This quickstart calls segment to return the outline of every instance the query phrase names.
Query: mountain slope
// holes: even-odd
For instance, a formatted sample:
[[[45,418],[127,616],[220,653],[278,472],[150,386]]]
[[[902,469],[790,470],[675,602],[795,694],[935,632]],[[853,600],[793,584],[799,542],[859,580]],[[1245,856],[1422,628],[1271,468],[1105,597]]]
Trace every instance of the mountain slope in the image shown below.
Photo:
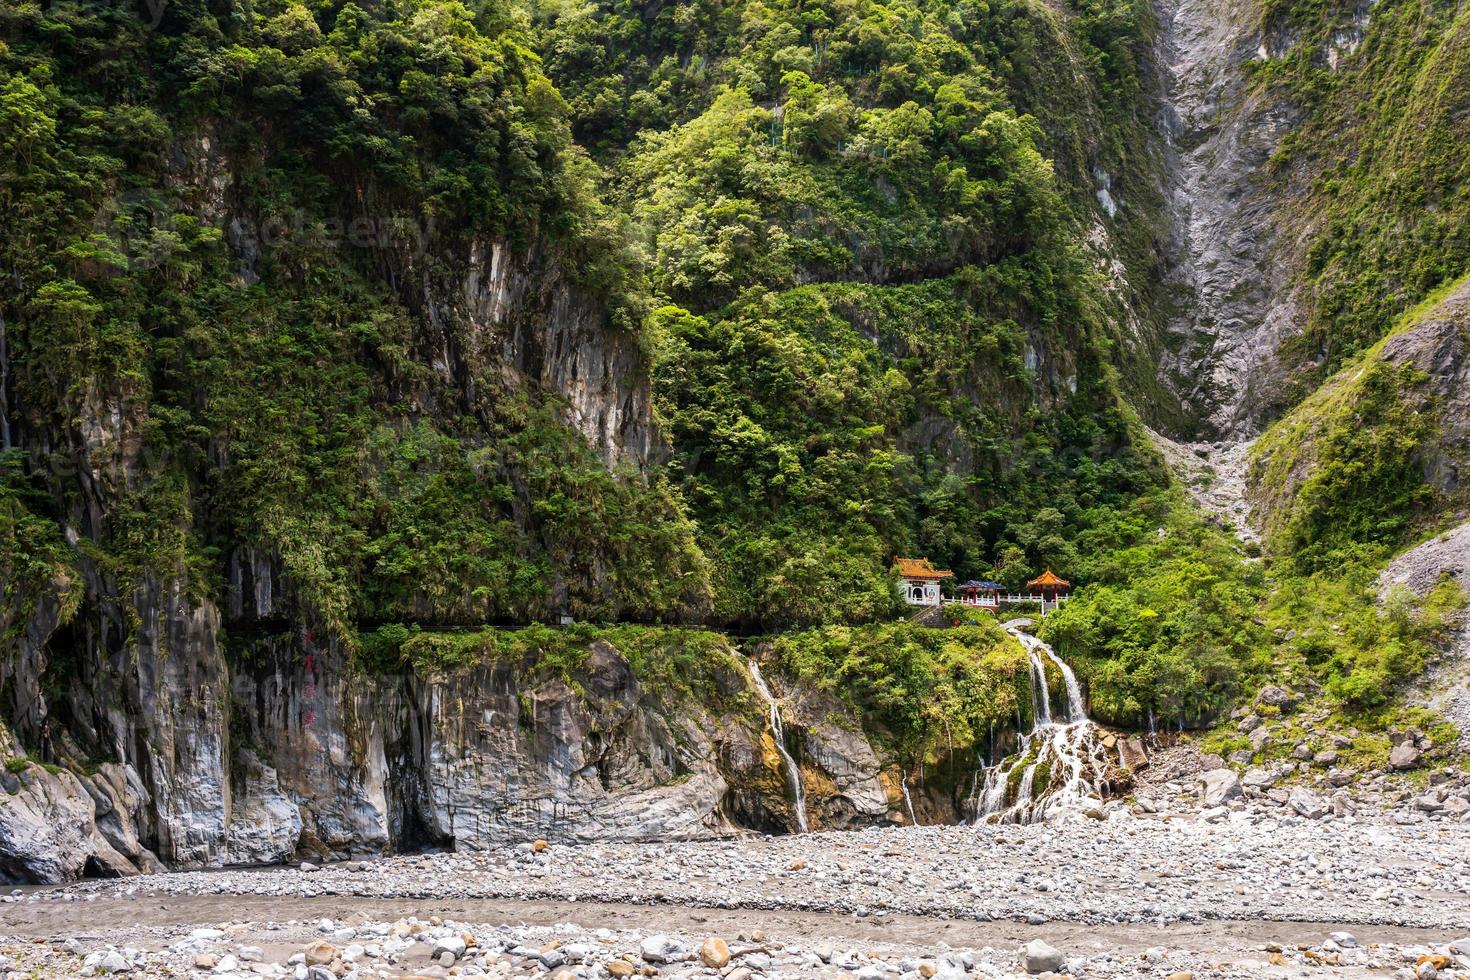
[[[1084,586],[1044,629],[1085,681],[1096,716],[1124,726],[1210,724],[1265,680],[1296,684],[1368,726],[1406,719],[1394,685],[1424,664],[1456,604],[1433,588],[1417,609],[1372,605],[1377,568],[1394,549],[1461,512],[1463,289],[1389,333],[1393,319],[1464,273],[1464,15],[1445,4],[1137,2],[607,2],[173,3],[144,18],[128,6],[0,1],[0,668],[8,725],[0,871],[22,878],[371,850],[557,833],[643,837],[790,826],[784,757],[797,759],[830,826],[892,821],[911,787],[925,812],[952,818],[965,776],[1024,722],[1014,643],[983,627],[942,633],[906,624],[888,569],[894,554],[921,554],[962,574],[1019,584],[1050,564]],[[1149,443],[1144,423],[1179,438],[1261,436],[1254,473],[1267,559],[1194,511]],[[769,655],[822,690],[793,713],[783,754],[740,655]],[[748,647],[668,623],[780,634]],[[30,842],[47,825],[66,829],[41,855]]]

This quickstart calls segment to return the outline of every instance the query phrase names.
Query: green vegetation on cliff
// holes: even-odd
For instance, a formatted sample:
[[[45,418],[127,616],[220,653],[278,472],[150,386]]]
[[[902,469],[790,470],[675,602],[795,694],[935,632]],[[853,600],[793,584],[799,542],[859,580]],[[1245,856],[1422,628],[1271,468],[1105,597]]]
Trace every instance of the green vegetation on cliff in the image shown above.
[[[783,634],[773,642],[776,661],[784,672],[817,688],[832,691],[857,710],[876,739],[908,765],[971,760],[987,756],[994,733],[1022,724],[1030,725],[1031,700],[1027,659],[1021,647],[992,621],[983,620],[943,631],[906,622],[869,626],[833,626]]]
[[[626,625],[604,626],[577,624],[562,629],[538,625],[514,629],[489,629],[454,631],[428,631],[395,623],[362,635],[354,664],[370,675],[410,671],[425,676],[502,665],[510,667],[527,687],[547,678],[558,678],[575,687],[598,644],[608,645],[624,658],[640,681],[656,692],[676,692],[706,698],[716,691],[718,676],[742,673],[745,668],[729,637],[707,630]]]
[[[1094,716],[1116,724],[1143,727],[1151,720],[1161,725],[1207,719],[1230,705],[1246,685],[1268,642],[1251,614],[1264,599],[1263,570],[1230,535],[1204,522],[1175,492],[1143,499],[1128,513],[1079,540],[1079,550],[1091,557],[1083,568],[1085,585],[1072,599],[1042,621],[1041,635],[1060,652],[1087,683]]]
[[[51,495],[38,512],[81,531],[88,559],[125,587],[144,576],[185,577],[198,595],[221,599],[227,560],[247,548],[267,557],[282,579],[275,614],[314,621],[349,636],[358,621],[402,617],[449,623],[552,615],[667,617],[704,604],[704,568],[676,499],[661,480],[615,470],[567,426],[558,397],[488,351],[458,311],[468,256],[497,242],[556,255],[578,278],[552,286],[604,316],[608,332],[637,330],[642,313],[619,223],[598,197],[596,170],[571,140],[565,105],[542,73],[512,10],[495,4],[402,3],[378,10],[266,2],[237,17],[192,0],[168,4],[157,26],[140,21],[126,5],[34,4],[0,2],[0,264],[13,287],[0,296],[7,361],[7,421]],[[643,583],[656,566],[666,587],[650,592]],[[523,274],[552,277],[550,263]]]
[[[61,625],[74,614],[80,599],[80,592],[74,585],[73,557],[55,523],[36,515],[49,507],[46,493],[26,478],[19,452],[13,450],[0,455],[0,583],[0,645],[8,649],[27,627],[42,603],[49,599],[55,602],[55,625]]]
[[[1413,371],[1375,364],[1322,390],[1261,441],[1266,483],[1294,489],[1269,531],[1273,562],[1260,562],[1193,514],[1141,437],[1136,415],[1163,416],[1150,337],[1163,258],[1144,83],[1155,18],[1136,0],[896,0],[701,0],[678,4],[399,0],[388,4],[172,1],[152,24],[125,5],[0,0],[0,554],[7,644],[44,608],[135,631],[140,586],[163,583],[225,610],[230,630],[325,629],[369,669],[438,671],[508,661],[571,678],[598,637],[610,637],[642,676],[671,687],[695,684],[732,651],[703,631],[526,627],[567,614],[582,620],[701,623],[770,631],[782,667],[855,703],[902,757],[921,762],[969,751],[1027,709],[1017,649],[990,624],[937,633],[903,623],[888,564],[901,553],[1015,586],[1048,565],[1086,585],[1043,629],[1086,677],[1099,715],[1122,722],[1198,720],[1218,712],[1270,669],[1286,615],[1345,623],[1342,638],[1295,645],[1305,675],[1342,704],[1372,709],[1371,694],[1419,665],[1433,633],[1390,611],[1356,610],[1371,563],[1418,531],[1431,500],[1418,464],[1436,423],[1399,397]],[[1265,26],[1297,41],[1256,76],[1291,93],[1308,120],[1275,161],[1284,182],[1308,176],[1310,324],[1297,353],[1314,378],[1372,347],[1400,311],[1466,267],[1465,14],[1383,0],[1361,47],[1330,71],[1322,54],[1348,8],[1286,0],[1266,5]],[[1116,214],[1095,196],[1106,185],[1130,203]],[[1319,467],[1299,483],[1286,480],[1309,452]]]
[[[1425,481],[1419,456],[1423,443],[1434,434],[1434,418],[1405,403],[1404,390],[1412,384],[1417,373],[1412,367],[1394,367],[1371,359],[1323,388],[1264,436],[1253,452],[1264,494],[1289,494],[1269,511],[1272,525],[1267,529],[1274,546],[1307,570],[1331,567],[1363,547],[1390,546],[1402,543],[1423,517],[1436,493]],[[1306,470],[1304,478],[1293,478],[1283,469]]]
[[[1465,497],[1454,474],[1463,463],[1459,432],[1464,424],[1455,389],[1466,323],[1470,321],[1470,281],[1463,278],[1435,292],[1400,318],[1387,336],[1350,362],[1272,426],[1252,446],[1248,489],[1264,519],[1265,542],[1276,554],[1292,556],[1298,567],[1308,572],[1387,555],[1419,535],[1459,521]]]
[[[675,450],[671,468],[713,567],[717,617],[772,626],[882,619],[894,611],[885,565],[894,552],[925,554],[941,564],[977,574],[1072,562],[1067,539],[1162,480],[1131,448],[1112,357],[1118,311],[1081,241],[1095,199],[1082,186],[1098,164],[1124,173],[1133,118],[1098,93],[1137,93],[1137,53],[1148,37],[1149,14],[1132,4],[1079,4],[1064,19],[1034,4],[915,3],[830,5],[780,2],[700,3],[647,12],[623,3],[541,5],[535,22],[548,67],[572,106],[574,129],[616,173],[648,255],[650,288],[664,305],[654,317],[655,394]]]
[[[1398,317],[1437,288],[1470,270],[1470,156],[1463,151],[1470,139],[1470,118],[1463,110],[1470,93],[1470,12],[1452,3],[1387,0],[1367,6],[1345,0],[1272,0],[1262,6],[1262,25],[1268,38],[1290,38],[1290,48],[1258,66],[1260,82],[1286,94],[1306,118],[1283,142],[1273,163],[1282,181],[1300,192],[1297,210],[1309,234],[1304,272],[1307,303],[1305,331],[1285,353],[1300,363],[1312,365],[1296,398],[1383,336]]]

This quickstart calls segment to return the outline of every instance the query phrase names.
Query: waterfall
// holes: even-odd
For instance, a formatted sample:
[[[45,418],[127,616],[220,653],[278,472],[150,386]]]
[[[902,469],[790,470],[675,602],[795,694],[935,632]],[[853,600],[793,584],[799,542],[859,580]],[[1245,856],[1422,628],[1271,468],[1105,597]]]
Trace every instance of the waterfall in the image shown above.
[[[1006,623],[1004,628],[1019,640],[1028,656],[1035,719],[1031,731],[1021,736],[1016,754],[989,766],[969,804],[975,822],[1030,823],[1074,813],[1101,800],[1103,777],[1107,765],[1106,754],[1095,735],[1095,727],[1087,716],[1081,687],[1073,671],[1047,644],[1023,630],[1031,621],[1022,619]],[[1052,714],[1046,665],[1049,661],[1061,676],[1067,700],[1058,717]],[[1024,763],[1013,800],[1007,805],[1013,773]]]
[[[1052,721],[1051,715],[1049,690],[1045,673],[1045,665],[1040,654],[1040,641],[1026,633],[1014,632],[1025,648],[1028,658],[1031,674],[1033,712],[1036,726],[1050,725]]]
[[[756,688],[768,706],[768,725],[777,749],[782,759],[789,790],[793,799],[794,811],[798,832],[806,833],[809,829],[805,812],[805,796],[799,766],[786,748],[783,725],[778,702],[764,679],[757,662],[752,658],[748,658],[748,665]]]
[[[1086,721],[1087,717],[1079,683],[1074,673],[1066,663],[1060,659],[1050,647],[1028,634],[1022,634],[1035,643],[1049,660],[1056,665],[1063,677],[1065,689],[1068,697],[1068,711],[1067,722],[1072,723]]]
[[[910,819],[910,824],[917,827],[917,822],[906,778],[901,777],[900,783],[903,801]]]

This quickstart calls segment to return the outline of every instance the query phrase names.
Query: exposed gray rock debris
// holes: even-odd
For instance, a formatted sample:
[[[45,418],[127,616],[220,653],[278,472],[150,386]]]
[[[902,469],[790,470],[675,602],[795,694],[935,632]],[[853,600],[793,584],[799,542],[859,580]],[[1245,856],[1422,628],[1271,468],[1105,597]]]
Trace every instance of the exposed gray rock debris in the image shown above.
[[[1312,819],[1232,798],[1218,817],[1200,813],[1139,817],[1116,805],[1103,818],[1048,825],[904,828],[662,845],[535,843],[465,855],[436,855],[252,872],[187,873],[35,891],[0,901],[0,932],[42,933],[50,942],[19,944],[10,968],[52,975],[291,977],[297,980],[381,976],[547,976],[562,980],[636,976],[870,980],[1029,976],[1234,978],[1308,975],[1330,966],[1334,977],[1426,977],[1417,967],[1428,956],[1445,979],[1470,976],[1470,824],[1429,819],[1412,822],[1337,815],[1300,786],[1295,795]],[[469,917],[490,900],[508,911],[489,921]],[[554,925],[524,922],[552,914]]]
[[[1421,598],[1447,577],[1460,583],[1463,590],[1470,591],[1470,526],[1468,522],[1406,551],[1393,560],[1380,577],[1380,591],[1386,600],[1396,588],[1405,589]],[[1409,694],[1411,700],[1431,709],[1455,725],[1460,731],[1459,752],[1470,752],[1470,623],[1465,623],[1452,636],[1441,657],[1431,664]]]
[[[1291,294],[1291,263],[1273,261],[1279,233],[1273,222],[1278,201],[1258,177],[1278,143],[1299,121],[1289,108],[1252,95],[1244,71],[1272,42],[1260,37],[1257,5],[1214,0],[1167,0],[1160,5],[1160,60],[1163,70],[1163,106],[1159,129],[1164,135],[1166,195],[1173,238],[1165,252],[1177,258],[1167,271],[1172,307],[1168,328],[1170,352],[1161,360],[1161,379],[1195,410],[1210,433],[1230,438],[1253,434],[1259,427],[1258,408],[1272,395],[1276,380],[1275,349],[1299,326]]]

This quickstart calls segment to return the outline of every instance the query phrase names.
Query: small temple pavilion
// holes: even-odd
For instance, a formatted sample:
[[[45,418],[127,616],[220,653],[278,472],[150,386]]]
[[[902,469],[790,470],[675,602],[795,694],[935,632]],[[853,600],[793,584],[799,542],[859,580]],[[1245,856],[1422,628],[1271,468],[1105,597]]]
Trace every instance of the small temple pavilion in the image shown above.
[[[945,599],[940,588],[942,580],[954,577],[950,570],[936,569],[928,558],[894,558],[893,571],[900,580],[902,595],[907,604],[918,606],[937,606],[953,603],[997,610],[1005,605],[1040,604],[1042,614],[1056,610],[1069,593],[1072,582],[1061,578],[1048,568],[1043,574],[1027,582],[1025,592],[1011,595],[1003,584],[991,581],[968,580],[955,587],[956,598]]]
[[[935,569],[928,558],[895,558],[893,568],[900,580],[903,597],[910,605],[939,606],[943,602],[940,584],[943,579],[954,577],[952,571]]]
[[[956,586],[956,591],[964,604],[994,609],[999,607],[1000,597],[1005,592],[1005,587],[998,582],[970,580]]]
[[[1071,585],[1070,581],[1061,578],[1047,568],[1042,575],[1027,582],[1027,590],[1040,595],[1043,614],[1049,609],[1055,609],[1063,598],[1067,596]]]

